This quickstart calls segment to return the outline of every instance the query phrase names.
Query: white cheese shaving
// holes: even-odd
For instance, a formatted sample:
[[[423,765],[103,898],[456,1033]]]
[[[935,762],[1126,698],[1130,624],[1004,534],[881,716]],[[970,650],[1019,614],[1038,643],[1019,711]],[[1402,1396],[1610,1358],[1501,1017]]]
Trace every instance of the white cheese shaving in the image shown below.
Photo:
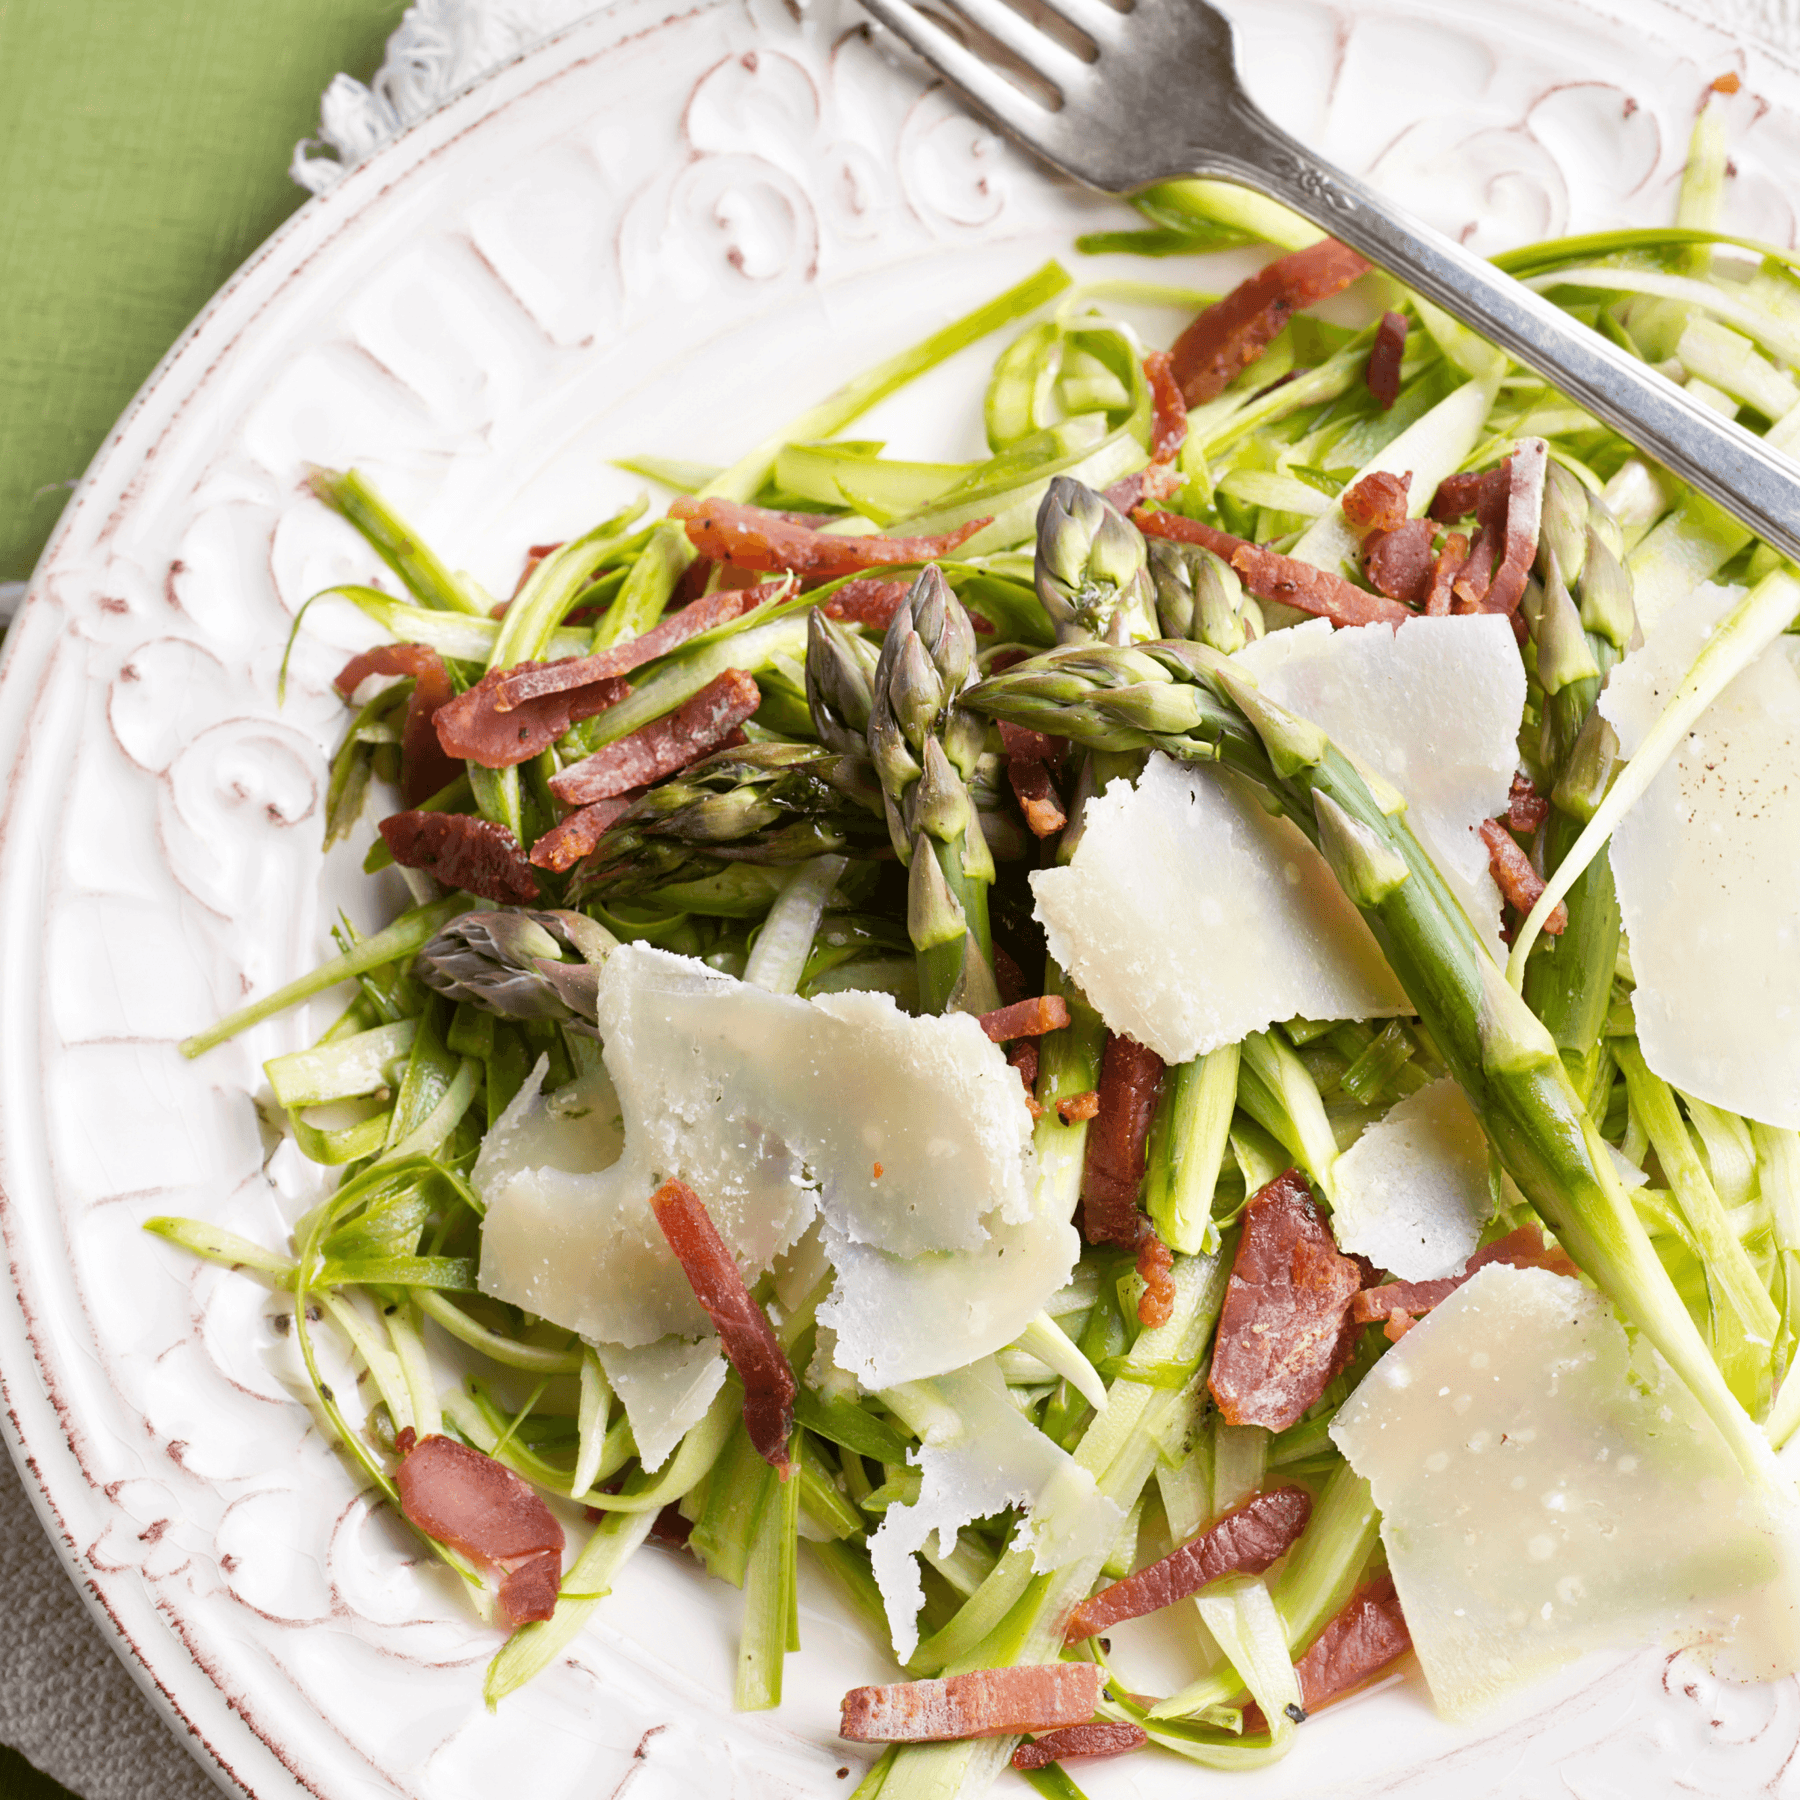
[[[997,1263],[1010,1291],[1012,1272],[1043,1264],[1048,1287],[1008,1296],[996,1319],[1029,1300],[1024,1317],[994,1342],[1008,1342],[1068,1271],[1051,1268],[1065,1236],[1035,1219],[1031,1120],[1016,1074],[970,1016],[911,1019],[886,995],[843,993],[808,1001],[766,993],[685,958],[630,944],[609,956],[596,997],[606,1070],[543,1100],[541,1068],[485,1142],[473,1179],[485,1203],[481,1288],[599,1341],[638,1347],[671,1333],[692,1338],[708,1325],[645,1202],[665,1177],[678,1175],[698,1193],[747,1279],[756,1280],[821,1211],[835,1242],[901,1259],[967,1255],[976,1272]],[[888,1333],[913,1358],[925,1323],[904,1309],[857,1320],[870,1357]],[[951,1328],[930,1373],[971,1360]]]
[[[1720,1670],[1748,1680],[1788,1674],[1800,1665],[1800,1614],[1793,1518],[1771,1516],[1698,1405],[1642,1340],[1635,1352],[1604,1300],[1576,1280],[1490,1264],[1412,1328],[1379,1362],[1342,1408],[1330,1434],[1358,1472],[1370,1481],[1399,1598],[1436,1704],[1450,1718],[1468,1718],[1533,1679],[1592,1649],[1660,1642],[1673,1632],[1690,1641],[1724,1638]]]
[[[1680,1090],[1768,1125],[1800,1127],[1800,889],[1794,881],[1800,859],[1800,639],[1780,637],[1704,711],[1678,751],[1616,828],[1611,845],[1612,865],[1637,983],[1634,1006],[1640,1043],[1650,1068]],[[1628,756],[1633,755],[1708,638],[1742,597],[1743,589],[1704,585],[1667,607],[1642,646],[1616,668],[1599,704]]]
[[[602,1343],[594,1346],[604,1372],[623,1406],[644,1470],[654,1472],[662,1466],[686,1432],[701,1420],[726,1378],[727,1365],[714,1334],[694,1343],[673,1335],[639,1347]]]
[[[896,1659],[904,1665],[918,1647],[917,1615],[924,1598],[916,1556],[935,1532],[940,1555],[950,1555],[961,1527],[1014,1505],[1029,1507],[1034,1569],[1043,1573],[1084,1557],[1104,1555],[1125,1522],[1121,1508],[1099,1493],[1092,1475],[1036,1428],[1013,1406],[997,1366],[990,1358],[936,1381],[937,1393],[961,1422],[958,1434],[913,1453],[923,1481],[915,1503],[891,1506],[868,1542],[872,1566],[885,1603]]]
[[[1171,1063],[1181,1063],[1295,1015],[1321,1020],[1394,1016],[1411,1010],[1360,915],[1344,895],[1321,857],[1292,824],[1267,814],[1248,785],[1220,772],[1188,769],[1154,754],[1136,785],[1116,780],[1088,805],[1084,832],[1071,864],[1030,876],[1051,953],[1071,973],[1112,1030],[1125,1033]]]
[[[1454,1080],[1445,1076],[1399,1102],[1333,1164],[1334,1193],[1332,1227],[1340,1248],[1365,1255],[1378,1267],[1411,1282],[1458,1274],[1478,1246],[1481,1228],[1492,1211],[1486,1135],[1462,1091]]]
[[[1525,671],[1508,621],[1496,615],[1413,618],[1396,631],[1385,624],[1337,630],[1322,619],[1257,640],[1237,655],[1268,696],[1324,729],[1337,745],[1388,780],[1407,800],[1406,821],[1466,910],[1484,943],[1500,955],[1500,898],[1477,825],[1505,810],[1518,760],[1517,739],[1526,693]]]

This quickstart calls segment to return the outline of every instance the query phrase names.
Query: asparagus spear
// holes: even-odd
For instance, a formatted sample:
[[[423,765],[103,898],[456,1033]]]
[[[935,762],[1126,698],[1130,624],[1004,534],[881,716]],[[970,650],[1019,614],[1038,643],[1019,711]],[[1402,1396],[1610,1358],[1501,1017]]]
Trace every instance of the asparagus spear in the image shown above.
[[[1205,646],[1167,642],[1141,647],[1084,646],[1053,651],[991,678],[971,692],[968,703],[979,710],[1105,749],[1158,748],[1182,760],[1222,764],[1252,781],[1319,847],[1347,895],[1364,915],[1396,976],[1466,1094],[1504,1167],[1581,1266],[1657,1348],[1700,1401],[1749,1473],[1777,1481],[1766,1441],[1732,1394],[1661,1264],[1548,1034],[1492,962],[1458,904],[1402,819],[1385,815],[1358,772],[1320,729],[1267,700],[1239,668]]]
[[[1050,484],[1037,514],[1034,578],[1039,597],[1056,628],[1059,644],[1099,640],[1119,644],[1151,639],[1160,635],[1155,610],[1156,592],[1149,573],[1143,534],[1100,494],[1068,476],[1057,476]]]

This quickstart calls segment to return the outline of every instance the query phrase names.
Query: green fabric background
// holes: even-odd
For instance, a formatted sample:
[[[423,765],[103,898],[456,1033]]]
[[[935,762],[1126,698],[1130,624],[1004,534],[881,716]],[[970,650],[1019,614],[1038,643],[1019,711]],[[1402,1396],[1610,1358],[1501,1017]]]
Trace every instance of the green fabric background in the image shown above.
[[[319,95],[336,71],[369,77],[406,0],[0,0],[0,459],[0,581],[26,578],[76,479],[156,361],[230,273],[306,196],[285,174],[293,143],[317,129]]]

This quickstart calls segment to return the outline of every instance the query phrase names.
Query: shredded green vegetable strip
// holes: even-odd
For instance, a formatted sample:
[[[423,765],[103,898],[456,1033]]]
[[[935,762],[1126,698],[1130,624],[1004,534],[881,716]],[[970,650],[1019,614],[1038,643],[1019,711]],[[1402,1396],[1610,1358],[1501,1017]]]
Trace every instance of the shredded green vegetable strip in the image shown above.
[[[824,616],[837,580],[725,621],[632,672],[628,694],[516,768],[467,767],[426,810],[483,815],[527,846],[557,821],[556,771],[664,719],[732,669],[754,676],[762,700],[741,744],[657,784],[603,840],[604,874],[541,871],[542,912],[503,912],[409,872],[420,902],[370,937],[340,925],[337,956],[182,1043],[191,1058],[330,994],[340,1010],[309,1044],[267,1033],[266,1082],[321,1190],[282,1251],[208,1221],[156,1218],[148,1228],[189,1254],[263,1280],[281,1299],[315,1403],[357,1474],[397,1506],[395,1434],[450,1433],[590,1517],[551,1618],[516,1630],[490,1664],[484,1694],[493,1707],[562,1654],[655,1527],[678,1514],[699,1564],[742,1592],[735,1704],[775,1708],[798,1630],[802,1554],[884,1646],[888,1621],[867,1545],[887,1510],[919,1496],[918,1449],[964,1426],[932,1381],[869,1395],[818,1354],[830,1271],[788,1260],[755,1290],[800,1381],[788,1482],[750,1444],[735,1373],[662,1464],[646,1470],[600,1347],[479,1292],[481,1144],[537,1064],[548,1096],[599,1070],[594,972],[619,941],[647,941],[779,994],[882,990],[914,1013],[993,1011],[1010,979],[1067,1003],[1071,1024],[1035,1040],[1039,1201],[1068,1217],[1082,1193],[1089,1096],[1100,1085],[1106,1028],[1032,924],[1030,869],[1074,854],[1088,801],[1158,748],[1235,770],[1320,846],[1418,1008],[1419,1021],[1286,1022],[1166,1071],[1146,1148],[1142,1218],[1172,1254],[1170,1318],[1144,1325],[1132,1251],[1086,1246],[1069,1285],[996,1360],[1015,1403],[1128,1517],[1109,1551],[1042,1572],[1019,1514],[976,1520],[926,1551],[916,1678],[1057,1658],[1075,1604],[1263,1486],[1297,1481],[1315,1498],[1307,1531],[1268,1578],[1227,1577],[1195,1600],[1207,1654],[1173,1695],[1144,1696],[1113,1670],[1101,1711],[1202,1768],[1255,1768],[1285,1755],[1297,1731],[1296,1660],[1380,1562],[1379,1513],[1328,1435],[1337,1407],[1388,1346],[1379,1334],[1287,1431],[1226,1425],[1206,1389],[1213,1340],[1246,1199],[1291,1165],[1330,1203],[1340,1152],[1397,1101],[1452,1073],[1490,1136],[1502,1208],[1529,1202],[1627,1320],[1654,1342],[1755,1475],[1800,1427],[1800,1137],[1681,1094],[1651,1070],[1639,1045],[1607,840],[1706,706],[1800,614],[1800,575],[1602,426],[1424,300],[1389,291],[1410,324],[1398,398],[1384,409],[1364,385],[1372,335],[1296,314],[1259,360],[1193,413],[1156,505],[1358,581],[1359,544],[1338,501],[1364,475],[1411,472],[1415,514],[1443,479],[1543,437],[1551,454],[1535,577],[1527,591],[1522,767],[1552,806],[1537,844],[1548,882],[1495,969],[1389,791],[1309,725],[1261,702],[1224,659],[1273,623],[1219,558],[1143,538],[1095,492],[1147,467],[1154,403],[1138,337],[1107,307],[1163,308],[1171,336],[1210,293],[1145,281],[1076,286],[1054,262],[813,405],[730,464],[642,457],[623,465],[678,491],[812,515],[826,531],[926,536],[987,520],[948,561],[874,571],[910,590],[890,630]],[[1722,111],[1702,110],[1674,224],[1532,244],[1495,261],[1777,443],[1800,442],[1800,257],[1718,229],[1727,166]],[[489,672],[623,645],[659,623],[695,561],[686,527],[636,503],[539,559],[505,613],[418,537],[360,472],[315,471],[311,482],[405,587],[405,599],[359,584],[332,589],[396,639],[435,648],[460,692]],[[1628,765],[1595,703],[1644,612],[1712,577],[1748,586]],[[1003,327],[983,401],[985,460],[905,461],[843,433],[879,399]],[[1188,179],[1140,195],[1149,230],[1095,234],[1078,249],[1167,257],[1257,241],[1291,252],[1318,230],[1243,189]],[[959,1800],[984,1793],[1016,1741],[1005,1737],[885,1750],[852,1800]],[[397,768],[407,681],[357,711],[331,770],[328,832],[346,835]],[[1025,829],[994,716],[1070,744],[1057,846]],[[1080,1798],[1054,1765],[1027,1777],[1040,1794]],[[1538,934],[1559,900],[1570,918],[1554,949]],[[1615,1157],[1658,1177],[1627,1194]]]

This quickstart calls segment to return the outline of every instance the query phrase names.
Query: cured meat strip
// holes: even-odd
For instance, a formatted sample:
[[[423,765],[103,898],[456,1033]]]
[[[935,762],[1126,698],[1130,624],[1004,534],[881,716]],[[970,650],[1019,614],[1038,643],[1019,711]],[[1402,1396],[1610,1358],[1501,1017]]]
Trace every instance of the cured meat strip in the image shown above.
[[[511,767],[541,753],[564,734],[572,724],[606,710],[630,692],[629,684],[618,676],[516,703],[504,713],[496,709],[495,696],[502,683],[539,668],[558,666],[527,663],[485,675],[476,685],[443,706],[436,715],[435,730],[444,753],[492,769]]]
[[[1291,1168],[1265,1186],[1248,1203],[1215,1343],[1209,1386],[1228,1424],[1257,1424],[1278,1432],[1298,1420],[1354,1351],[1358,1327],[1348,1315],[1351,1300],[1366,1282],[1358,1263],[1340,1253],[1304,1179]]]
[[[1412,616],[1406,607],[1386,597],[1360,588],[1340,576],[1236,538],[1224,532],[1178,515],[1138,508],[1131,517],[1147,535],[1201,544],[1226,558],[1242,577],[1245,588],[1257,599],[1279,602],[1345,626],[1385,622],[1397,624]]]
[[[1183,478],[1175,464],[1153,461],[1143,469],[1122,478],[1103,490],[1104,498],[1121,513],[1128,514],[1139,504],[1166,498],[1182,485]]]
[[[1468,557],[1469,543],[1467,536],[1459,532],[1451,532],[1434,560],[1430,585],[1422,609],[1425,616],[1446,616],[1451,612],[1454,583]]]
[[[1065,741],[1003,721],[999,727],[1008,758],[1008,779],[1029,829],[1040,839],[1056,835],[1068,821],[1066,813],[1049,771],[1062,762],[1067,746]]]
[[[538,898],[538,883],[510,830],[477,816],[413,810],[393,815],[380,822],[380,833],[396,863],[431,874],[445,884],[499,904],[526,904]]]
[[[1015,1041],[1007,1051],[1007,1060],[1019,1073],[1025,1092],[1027,1105],[1034,1120],[1042,1116],[1044,1109],[1037,1100],[1035,1092],[1040,1065],[1039,1046],[1035,1039],[1026,1038]]]
[[[1429,516],[1438,523],[1453,524],[1467,517],[1477,515],[1503,502],[1509,483],[1509,478],[1503,465],[1483,471],[1451,474],[1441,481],[1428,508]]]
[[[462,771],[441,748],[434,725],[436,713],[454,697],[451,679],[440,653],[425,644],[406,643],[377,646],[352,658],[339,673],[334,684],[346,702],[369,675],[410,676],[414,681],[402,730],[400,787],[406,806],[415,808],[453,782]]]
[[[671,713],[655,720],[554,775],[548,784],[558,799],[571,806],[583,806],[643,787],[685,767],[733,741],[738,727],[756,712],[761,694],[752,677],[740,670],[727,670]]]
[[[1041,1736],[1016,1748],[1011,1759],[1013,1768],[1023,1771],[1039,1769],[1071,1759],[1108,1757],[1129,1753],[1143,1747],[1149,1741],[1146,1729],[1134,1723],[1105,1721],[1071,1726]]]
[[[1098,1090],[1088,1090],[1079,1094],[1063,1097],[1056,1102],[1057,1113],[1066,1125],[1091,1120],[1098,1115],[1100,1107],[1100,1096]]]
[[[751,1297],[736,1263],[702,1202],[690,1187],[671,1178],[650,1199],[651,1210],[700,1303],[714,1323],[723,1349],[744,1385],[744,1425],[752,1445],[785,1482],[793,1471],[788,1449],[794,1428],[793,1404],[797,1388],[793,1373],[761,1307]]]
[[[1146,355],[1143,366],[1152,397],[1151,457],[1153,463],[1164,465],[1172,463],[1184,444],[1188,432],[1187,403],[1173,370],[1173,360],[1170,353],[1154,349]]]
[[[1299,1537],[1311,1516],[1312,1496],[1297,1486],[1257,1494],[1208,1524],[1198,1535],[1169,1555],[1104,1588],[1076,1608],[1065,1630],[1065,1644],[1091,1637],[1123,1621],[1145,1615],[1190,1597],[1229,1573],[1263,1574]]]
[[[1459,1275],[1418,1282],[1398,1281],[1360,1291],[1353,1299],[1351,1313],[1357,1323],[1377,1322],[1401,1312],[1415,1319],[1440,1304],[1475,1273],[1491,1263],[1504,1263],[1517,1268],[1536,1268],[1573,1278],[1579,1271],[1560,1246],[1548,1244],[1539,1226],[1528,1224],[1472,1254]]]
[[[1521,768],[1512,778],[1505,821],[1510,829],[1525,834],[1535,833],[1546,821],[1550,808],[1550,800],[1537,790],[1532,778]]]
[[[911,583],[904,579],[855,578],[837,589],[825,600],[821,609],[827,617],[885,632],[909,593]]]
[[[1147,1285],[1137,1304],[1137,1317],[1141,1326],[1153,1328],[1167,1323],[1173,1312],[1175,1290],[1171,1275],[1174,1254],[1160,1238],[1148,1218],[1140,1217],[1135,1270]]]
[[[947,1678],[851,1689],[842,1701],[840,1736],[859,1742],[919,1742],[1042,1732],[1086,1722],[1093,1713],[1106,1677],[1099,1665],[1076,1661],[978,1670]]]
[[[1354,1594],[1349,1602],[1329,1621],[1295,1667],[1303,1712],[1308,1715],[1355,1687],[1406,1652],[1412,1644],[1390,1573],[1386,1572]],[[1243,1728],[1246,1734],[1268,1729],[1261,1709],[1253,1703],[1245,1709]]]
[[[1478,829],[1487,848],[1493,876],[1507,902],[1521,913],[1528,913],[1543,893],[1546,883],[1501,820],[1483,820]],[[1546,917],[1542,928],[1547,934],[1558,935],[1566,929],[1568,922],[1567,908],[1559,902]]]
[[[616,678],[668,653],[703,632],[733,620],[790,590],[791,584],[781,582],[740,589],[720,589],[669,615],[642,635],[586,657],[566,658],[555,662],[522,664],[496,673],[491,702],[495,711],[506,714],[534,699],[565,693]]]
[[[1548,454],[1547,443],[1542,437],[1523,440],[1503,465],[1508,473],[1501,558],[1483,603],[1484,611],[1511,615],[1517,609],[1537,553]]]
[[[825,579],[886,565],[929,562],[947,555],[991,521],[986,518],[973,520],[941,536],[896,538],[877,535],[852,536],[829,534],[776,512],[723,498],[697,499],[680,496],[669,506],[670,517],[680,519],[699,554],[743,569],[778,570]]]
[[[1412,609],[1426,605],[1433,588],[1434,560],[1432,547],[1433,527],[1430,521],[1422,519],[1405,519],[1397,528],[1371,531],[1364,543],[1363,572],[1378,591]]]
[[[563,1530],[541,1496],[508,1467],[466,1444],[438,1434],[419,1439],[409,1427],[397,1436],[401,1459],[396,1478],[403,1513],[420,1531],[502,1575],[497,1598],[509,1626],[551,1617],[561,1577]]]
[[[1132,1249],[1137,1243],[1137,1196],[1144,1172],[1146,1142],[1159,1094],[1164,1067],[1160,1056],[1126,1036],[1114,1033],[1107,1036],[1098,1091],[1097,1123],[1087,1134],[1082,1184],[1085,1232],[1090,1243],[1111,1243]]]
[[[1360,535],[1373,531],[1392,532],[1408,522],[1408,498],[1412,477],[1410,472],[1398,475],[1385,471],[1374,471],[1360,479],[1343,494],[1340,505],[1347,523]]]
[[[1026,999],[979,1016],[978,1023],[991,1041],[998,1043],[1020,1038],[1037,1037],[1070,1025],[1071,1017],[1067,1002],[1058,994]]]
[[[557,872],[564,872],[593,851],[604,834],[642,793],[643,789],[633,789],[623,794],[596,801],[566,816],[532,846],[529,859],[534,866]]]
[[[1399,394],[1402,362],[1409,323],[1404,315],[1390,310],[1384,313],[1378,325],[1365,372],[1366,385],[1384,411],[1391,408]]]
[[[1172,373],[1190,407],[1215,398],[1244,369],[1259,359],[1293,313],[1339,292],[1371,267],[1367,260],[1334,239],[1327,239],[1274,261],[1200,314],[1180,335],[1171,352]]]

